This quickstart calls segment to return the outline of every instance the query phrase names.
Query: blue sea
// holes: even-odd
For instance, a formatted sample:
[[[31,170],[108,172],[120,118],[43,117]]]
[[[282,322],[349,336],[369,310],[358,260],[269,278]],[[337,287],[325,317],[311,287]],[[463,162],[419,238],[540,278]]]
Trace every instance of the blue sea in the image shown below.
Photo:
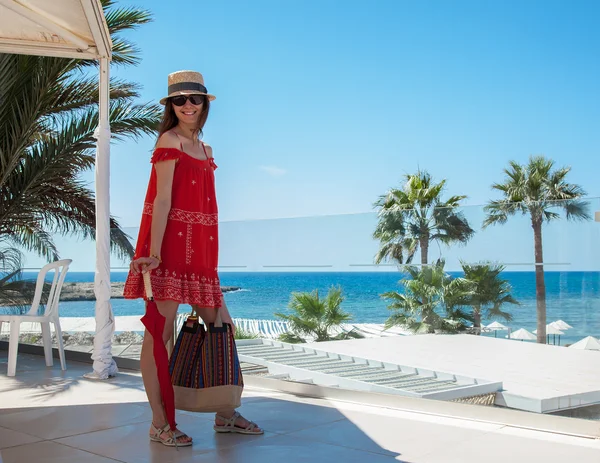
[[[240,291],[224,294],[233,317],[240,318],[274,319],[273,312],[285,311],[292,292],[318,290],[324,294],[333,285],[341,285],[345,299],[343,309],[353,315],[356,323],[384,323],[390,313],[386,301],[379,296],[384,292],[400,289],[399,281],[403,274],[397,272],[331,272],[265,273],[261,272],[243,273],[224,272],[220,274],[222,285],[241,287]],[[547,306],[547,323],[561,319],[574,327],[561,337],[561,344],[572,343],[588,335],[600,337],[600,272],[546,272]],[[504,272],[502,276],[510,282],[514,296],[522,305],[507,309],[514,315],[511,322],[500,321],[514,329],[525,328],[531,331],[536,329],[535,273],[531,272]],[[94,302],[63,302],[60,307],[60,316],[73,317],[90,317],[94,315]],[[111,304],[115,315],[142,315],[145,310],[141,300],[114,299]],[[67,281],[80,282],[92,282],[95,275],[91,272],[72,272],[67,275]],[[125,281],[126,272],[112,272],[111,281]],[[496,336],[505,336],[507,332],[498,332]],[[25,274],[26,279],[34,276]]]

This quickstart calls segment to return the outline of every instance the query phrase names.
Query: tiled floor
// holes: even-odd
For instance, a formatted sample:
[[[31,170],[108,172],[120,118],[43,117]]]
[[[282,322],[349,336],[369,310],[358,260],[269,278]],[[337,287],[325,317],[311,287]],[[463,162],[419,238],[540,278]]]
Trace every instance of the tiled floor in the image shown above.
[[[42,357],[19,355],[17,377],[6,377],[6,352],[0,350],[0,463],[52,462],[61,463],[104,463],[113,462],[142,463],[197,462],[253,463],[322,461],[365,462],[465,463],[474,462],[560,462],[597,463],[600,459],[600,442],[470,421],[324,400],[308,399],[261,390],[247,390],[241,412],[267,429],[264,436],[218,435],[212,430],[211,416],[184,412],[177,415],[180,427],[194,438],[194,447],[175,450],[147,440],[150,415],[139,373],[122,371],[116,378],[103,382],[92,382],[83,378],[83,374],[90,371],[90,365],[70,362],[64,374],[58,367],[46,368]]]

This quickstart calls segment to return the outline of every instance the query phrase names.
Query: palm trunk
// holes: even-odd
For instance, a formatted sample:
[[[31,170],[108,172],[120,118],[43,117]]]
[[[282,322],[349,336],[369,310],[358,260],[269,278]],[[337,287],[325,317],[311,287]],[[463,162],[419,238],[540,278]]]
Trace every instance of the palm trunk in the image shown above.
[[[429,238],[428,236],[424,236],[420,238],[420,245],[421,259],[422,269],[425,269],[427,265],[428,255]],[[426,302],[426,298],[422,299],[422,303],[425,304]],[[430,329],[430,332],[434,332],[434,331]]]
[[[536,290],[537,312],[537,343],[546,344],[546,297],[545,280],[543,264],[542,228],[542,218],[532,218],[532,225],[534,233],[534,242],[535,264]]]
[[[433,322],[432,316],[426,316],[423,318],[423,322],[429,325],[428,333],[432,334],[435,333],[435,325]]]
[[[428,237],[423,237],[421,238],[420,239],[420,243],[421,263],[424,268],[427,265],[428,261],[428,253],[429,241]]]
[[[475,307],[474,310],[474,322],[475,334],[477,335],[481,335],[481,311],[480,307]]]

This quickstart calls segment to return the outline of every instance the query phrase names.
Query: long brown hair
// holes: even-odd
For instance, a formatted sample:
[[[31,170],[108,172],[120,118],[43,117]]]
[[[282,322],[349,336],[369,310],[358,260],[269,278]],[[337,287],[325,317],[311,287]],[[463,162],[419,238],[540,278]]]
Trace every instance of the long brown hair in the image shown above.
[[[179,121],[174,110],[172,102],[168,99],[166,103],[162,119],[160,125],[159,125],[157,142],[164,133],[172,129],[178,125]],[[194,134],[201,138],[203,134],[202,130],[208,118],[210,107],[210,100],[204,95],[204,102],[202,105],[201,113],[198,119],[198,124],[195,130]]]

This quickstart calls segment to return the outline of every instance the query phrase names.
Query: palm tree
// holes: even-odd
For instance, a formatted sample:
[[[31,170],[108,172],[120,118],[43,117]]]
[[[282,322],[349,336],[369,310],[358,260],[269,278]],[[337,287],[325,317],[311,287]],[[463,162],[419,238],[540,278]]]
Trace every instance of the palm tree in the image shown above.
[[[59,254],[51,234],[58,233],[94,239],[95,233],[95,209],[93,192],[80,178],[80,173],[94,166],[95,142],[94,133],[98,125],[98,84],[96,75],[89,76],[87,71],[96,65],[94,61],[20,55],[0,54],[0,235],[8,239],[14,247],[34,252],[51,260],[59,259]],[[135,104],[134,100],[139,96],[139,88],[136,84],[112,78],[111,83],[110,123],[114,140],[134,139],[143,135],[154,133],[160,118],[160,108],[154,104]],[[121,32],[133,29],[151,20],[148,11],[131,8],[116,8],[112,0],[102,1],[113,44],[113,63],[117,65],[136,65],[139,61],[139,52],[133,44],[118,36]],[[133,252],[132,244],[115,219],[111,218],[111,245],[120,257],[131,256]]]
[[[409,276],[399,281],[404,288],[404,292],[394,291],[384,293],[382,297],[391,301],[388,309],[395,311],[388,319],[386,323],[387,327],[399,325],[417,333],[432,333],[439,331],[453,333],[463,331],[467,328],[466,321],[471,321],[471,317],[461,307],[471,294],[472,285],[463,278],[453,278],[444,271],[445,260],[439,260],[432,265],[419,267],[411,266],[404,267]]]
[[[511,288],[508,281],[499,277],[506,267],[499,265],[481,263],[477,264],[468,264],[462,261],[461,264],[464,274],[464,278],[472,285],[471,292],[464,303],[473,308],[473,325],[478,336],[481,331],[481,324],[482,318],[488,319],[501,318],[507,321],[511,321],[513,316],[502,309],[507,304],[513,304],[518,305],[519,303],[511,294]]]
[[[566,182],[566,177],[570,170],[570,166],[554,170],[554,161],[541,156],[532,156],[526,166],[512,160],[504,171],[505,179],[503,183],[494,184],[492,188],[502,193],[503,199],[490,201],[484,209],[487,215],[482,227],[507,223],[508,217],[519,214],[529,216],[534,236],[534,247],[537,309],[537,343],[546,343],[546,295],[543,263],[542,224],[562,217],[556,210],[564,212],[568,220],[589,220],[588,203],[579,199],[586,194],[580,186]]]
[[[379,220],[373,238],[380,240],[380,248],[375,259],[376,263],[391,259],[401,263],[411,263],[416,252],[420,248],[421,264],[427,266],[429,245],[433,240],[448,245],[455,243],[465,243],[473,236],[474,232],[465,217],[457,209],[466,196],[453,196],[445,201],[440,199],[446,183],[445,179],[436,184],[426,171],[419,171],[415,174],[405,176],[405,183],[402,189],[391,189],[374,204],[378,209]]]
[[[255,339],[259,339],[260,335],[236,327],[234,338],[237,340]]]
[[[293,293],[288,307],[292,310],[293,314],[274,313],[275,316],[288,322],[291,332],[283,334],[280,338],[283,342],[304,343],[307,337],[312,338],[317,342],[362,337],[353,332],[343,332],[333,337],[332,331],[339,328],[344,323],[352,320],[352,315],[343,311],[341,307],[343,300],[341,287],[332,287],[324,299],[320,298],[318,290],[310,292]]]
[[[6,239],[0,237],[0,307],[10,307],[10,313],[18,314],[23,313],[28,309],[34,295],[36,282],[22,279],[22,253],[17,249],[10,246]]]

